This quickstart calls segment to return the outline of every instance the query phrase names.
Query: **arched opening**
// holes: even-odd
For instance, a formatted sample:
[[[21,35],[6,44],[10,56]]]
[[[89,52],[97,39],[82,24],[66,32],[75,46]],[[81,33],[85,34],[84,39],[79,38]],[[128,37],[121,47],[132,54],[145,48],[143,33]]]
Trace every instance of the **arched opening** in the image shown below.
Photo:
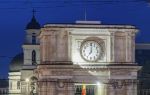
[[[36,63],[36,51],[34,49],[32,52],[32,65],[35,65]]]
[[[36,44],[36,37],[35,33],[32,33],[32,44]]]

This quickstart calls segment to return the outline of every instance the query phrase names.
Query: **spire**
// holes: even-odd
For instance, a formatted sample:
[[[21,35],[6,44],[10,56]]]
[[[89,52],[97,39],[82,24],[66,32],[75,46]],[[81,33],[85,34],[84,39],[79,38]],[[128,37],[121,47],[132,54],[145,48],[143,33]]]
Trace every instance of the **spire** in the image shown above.
[[[32,17],[31,21],[27,24],[26,29],[40,29],[41,28],[39,23],[37,21],[35,17],[35,12],[36,12],[33,8],[32,13]]]
[[[32,10],[33,17],[35,17],[35,13],[36,13],[35,9]]]

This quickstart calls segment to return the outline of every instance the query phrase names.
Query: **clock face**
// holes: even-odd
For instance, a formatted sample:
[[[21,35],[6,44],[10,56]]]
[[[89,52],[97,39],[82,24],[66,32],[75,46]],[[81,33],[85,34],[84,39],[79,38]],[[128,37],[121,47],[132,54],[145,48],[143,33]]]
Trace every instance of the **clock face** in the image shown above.
[[[101,51],[101,47],[97,42],[93,41],[87,41],[83,43],[81,47],[81,52],[80,50],[81,55],[84,60],[92,62],[96,62],[100,57]]]

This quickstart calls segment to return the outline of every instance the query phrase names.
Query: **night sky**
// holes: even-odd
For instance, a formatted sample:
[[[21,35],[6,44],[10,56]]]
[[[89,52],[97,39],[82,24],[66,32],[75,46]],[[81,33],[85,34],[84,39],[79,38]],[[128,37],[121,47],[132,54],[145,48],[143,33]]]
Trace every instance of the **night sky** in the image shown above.
[[[92,20],[101,21],[103,25],[104,24],[128,24],[135,25],[140,31],[137,35],[136,42],[143,43],[150,43],[150,4],[145,0],[0,0],[0,77],[7,77],[8,67],[9,64],[13,57],[17,54],[21,52],[22,52],[22,45],[24,41],[25,35],[25,28],[28,22],[31,20],[33,7],[36,11],[35,15],[37,19],[41,25],[43,25],[47,23],[73,23],[77,20],[84,20],[85,8],[86,10],[87,16],[87,20]]]

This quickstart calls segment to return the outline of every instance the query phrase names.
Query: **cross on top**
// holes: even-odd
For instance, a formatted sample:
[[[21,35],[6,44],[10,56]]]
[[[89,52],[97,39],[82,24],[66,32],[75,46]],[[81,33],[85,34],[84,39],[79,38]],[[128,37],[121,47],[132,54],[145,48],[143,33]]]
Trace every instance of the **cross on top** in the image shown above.
[[[34,8],[32,11],[33,15],[34,16],[36,12]]]

